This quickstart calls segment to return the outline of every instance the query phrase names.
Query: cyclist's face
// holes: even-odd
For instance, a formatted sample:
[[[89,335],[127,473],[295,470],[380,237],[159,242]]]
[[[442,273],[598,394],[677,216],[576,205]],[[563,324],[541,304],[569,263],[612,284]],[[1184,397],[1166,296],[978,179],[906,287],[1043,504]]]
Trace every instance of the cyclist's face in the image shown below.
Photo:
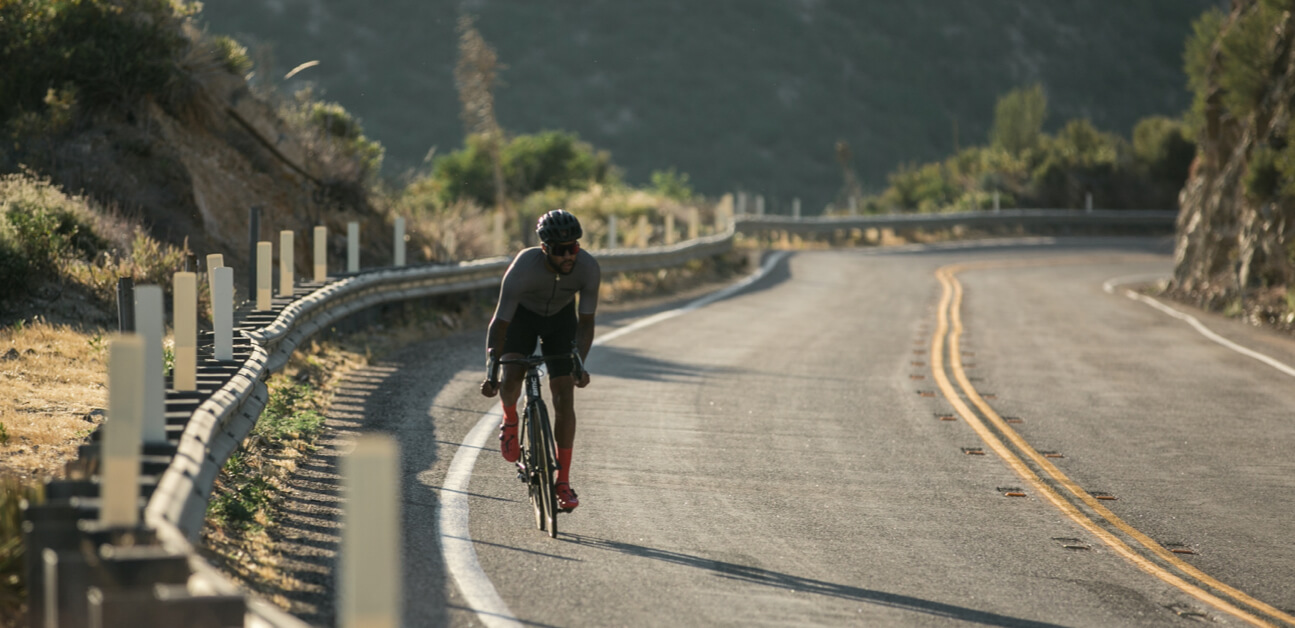
[[[579,249],[579,243],[573,240],[573,242],[545,244],[544,248],[551,264],[555,268],[562,274],[569,274],[573,270]]]

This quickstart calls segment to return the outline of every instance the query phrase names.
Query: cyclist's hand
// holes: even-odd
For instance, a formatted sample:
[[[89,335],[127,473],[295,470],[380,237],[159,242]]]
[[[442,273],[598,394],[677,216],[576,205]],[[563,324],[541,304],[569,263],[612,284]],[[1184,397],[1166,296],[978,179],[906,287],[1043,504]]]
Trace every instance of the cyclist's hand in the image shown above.
[[[579,377],[575,381],[575,385],[580,388],[586,387],[590,382],[590,375],[588,370],[582,370]]]
[[[486,397],[494,397],[498,392],[499,387],[497,382],[493,382],[487,379],[482,382],[480,388],[481,394]]]

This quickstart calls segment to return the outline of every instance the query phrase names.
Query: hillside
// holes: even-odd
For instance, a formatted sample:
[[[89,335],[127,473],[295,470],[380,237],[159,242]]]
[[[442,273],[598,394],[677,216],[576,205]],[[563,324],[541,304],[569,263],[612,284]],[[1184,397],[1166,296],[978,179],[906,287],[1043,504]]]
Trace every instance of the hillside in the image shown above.
[[[376,2],[324,3],[317,0],[229,0],[205,5],[201,18],[212,32],[231,34],[250,47],[260,66],[253,81],[277,82],[293,67],[313,59],[321,62],[286,82],[289,90],[313,83],[360,118],[369,134],[387,148],[386,173],[391,177],[418,166],[432,148],[442,155],[464,144],[452,72],[455,59],[455,23],[461,6],[478,16],[478,26],[507,66],[497,100],[500,123],[513,134],[563,128],[610,152],[630,183],[643,184],[652,171],[675,167],[690,174],[699,192],[713,194],[740,188],[770,194],[775,208],[800,195],[815,212],[840,189],[842,178],[832,148],[839,138],[852,145],[859,178],[874,192],[901,163],[932,161],[987,138],[996,97],[1016,87],[1041,81],[1049,97],[1048,131],[1075,117],[1087,117],[1100,129],[1127,136],[1137,119],[1154,114],[1179,115],[1190,103],[1182,71],[1182,50],[1192,19],[1222,0],[1152,0],[1092,3],[926,0],[898,3],[762,0],[696,3],[673,0],[642,2],[531,3],[520,0],[476,0],[468,3]]]
[[[1290,11],[1269,0],[1238,0],[1228,14],[1202,21],[1190,68],[1196,92],[1195,123],[1200,127],[1197,160],[1181,196],[1175,276],[1169,290],[1184,299],[1258,323],[1295,331],[1295,124],[1295,44],[1295,26]]]

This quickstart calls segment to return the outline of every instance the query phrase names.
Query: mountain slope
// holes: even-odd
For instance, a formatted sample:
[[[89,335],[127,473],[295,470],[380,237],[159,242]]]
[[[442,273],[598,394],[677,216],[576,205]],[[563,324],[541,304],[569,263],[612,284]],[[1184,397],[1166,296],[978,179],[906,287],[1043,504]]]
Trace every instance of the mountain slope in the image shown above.
[[[985,143],[996,97],[1015,87],[1040,81],[1048,91],[1051,131],[1073,117],[1088,117],[1100,128],[1126,135],[1139,118],[1155,114],[1178,115],[1189,101],[1180,59],[1192,19],[1220,0],[1145,0],[1130,3],[916,0],[897,4],[816,0],[731,0],[701,3],[672,0],[533,3],[520,0],[477,0],[455,4],[391,0],[329,4],[316,0],[227,0],[205,6],[202,18],[213,32],[232,34],[262,54],[258,80],[277,81],[293,66],[317,58],[321,63],[288,81],[289,89],[311,82],[352,111],[388,150],[388,175],[418,166],[431,148],[443,153],[463,145],[453,75],[459,8],[478,16],[478,27],[506,64],[497,98],[500,123],[512,134],[548,129],[570,130],[613,155],[631,183],[645,183],[653,170],[675,167],[690,174],[699,192],[713,194],[740,188],[772,196],[772,206],[785,208],[798,195],[812,213],[833,197],[842,183],[832,146],[840,138],[851,143],[859,176],[874,191],[901,162],[938,160],[960,146]]]

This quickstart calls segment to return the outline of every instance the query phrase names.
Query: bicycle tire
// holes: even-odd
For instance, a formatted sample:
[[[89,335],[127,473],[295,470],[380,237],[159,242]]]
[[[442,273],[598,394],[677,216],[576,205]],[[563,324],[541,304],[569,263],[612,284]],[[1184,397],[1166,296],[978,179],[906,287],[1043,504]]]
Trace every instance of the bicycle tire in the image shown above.
[[[536,402],[534,410],[539,430],[536,444],[539,455],[538,465],[541,502],[548,534],[552,538],[556,538],[558,533],[557,518],[558,509],[555,489],[556,473],[558,468],[554,438],[546,407],[543,402]]]
[[[533,421],[534,413],[531,406],[526,406],[524,410],[519,431],[519,442],[522,458],[521,462],[523,478],[527,485],[528,495],[533,511],[536,528],[544,531],[546,521],[542,503],[543,498],[539,480],[540,457],[535,436],[537,432],[538,423]]]

